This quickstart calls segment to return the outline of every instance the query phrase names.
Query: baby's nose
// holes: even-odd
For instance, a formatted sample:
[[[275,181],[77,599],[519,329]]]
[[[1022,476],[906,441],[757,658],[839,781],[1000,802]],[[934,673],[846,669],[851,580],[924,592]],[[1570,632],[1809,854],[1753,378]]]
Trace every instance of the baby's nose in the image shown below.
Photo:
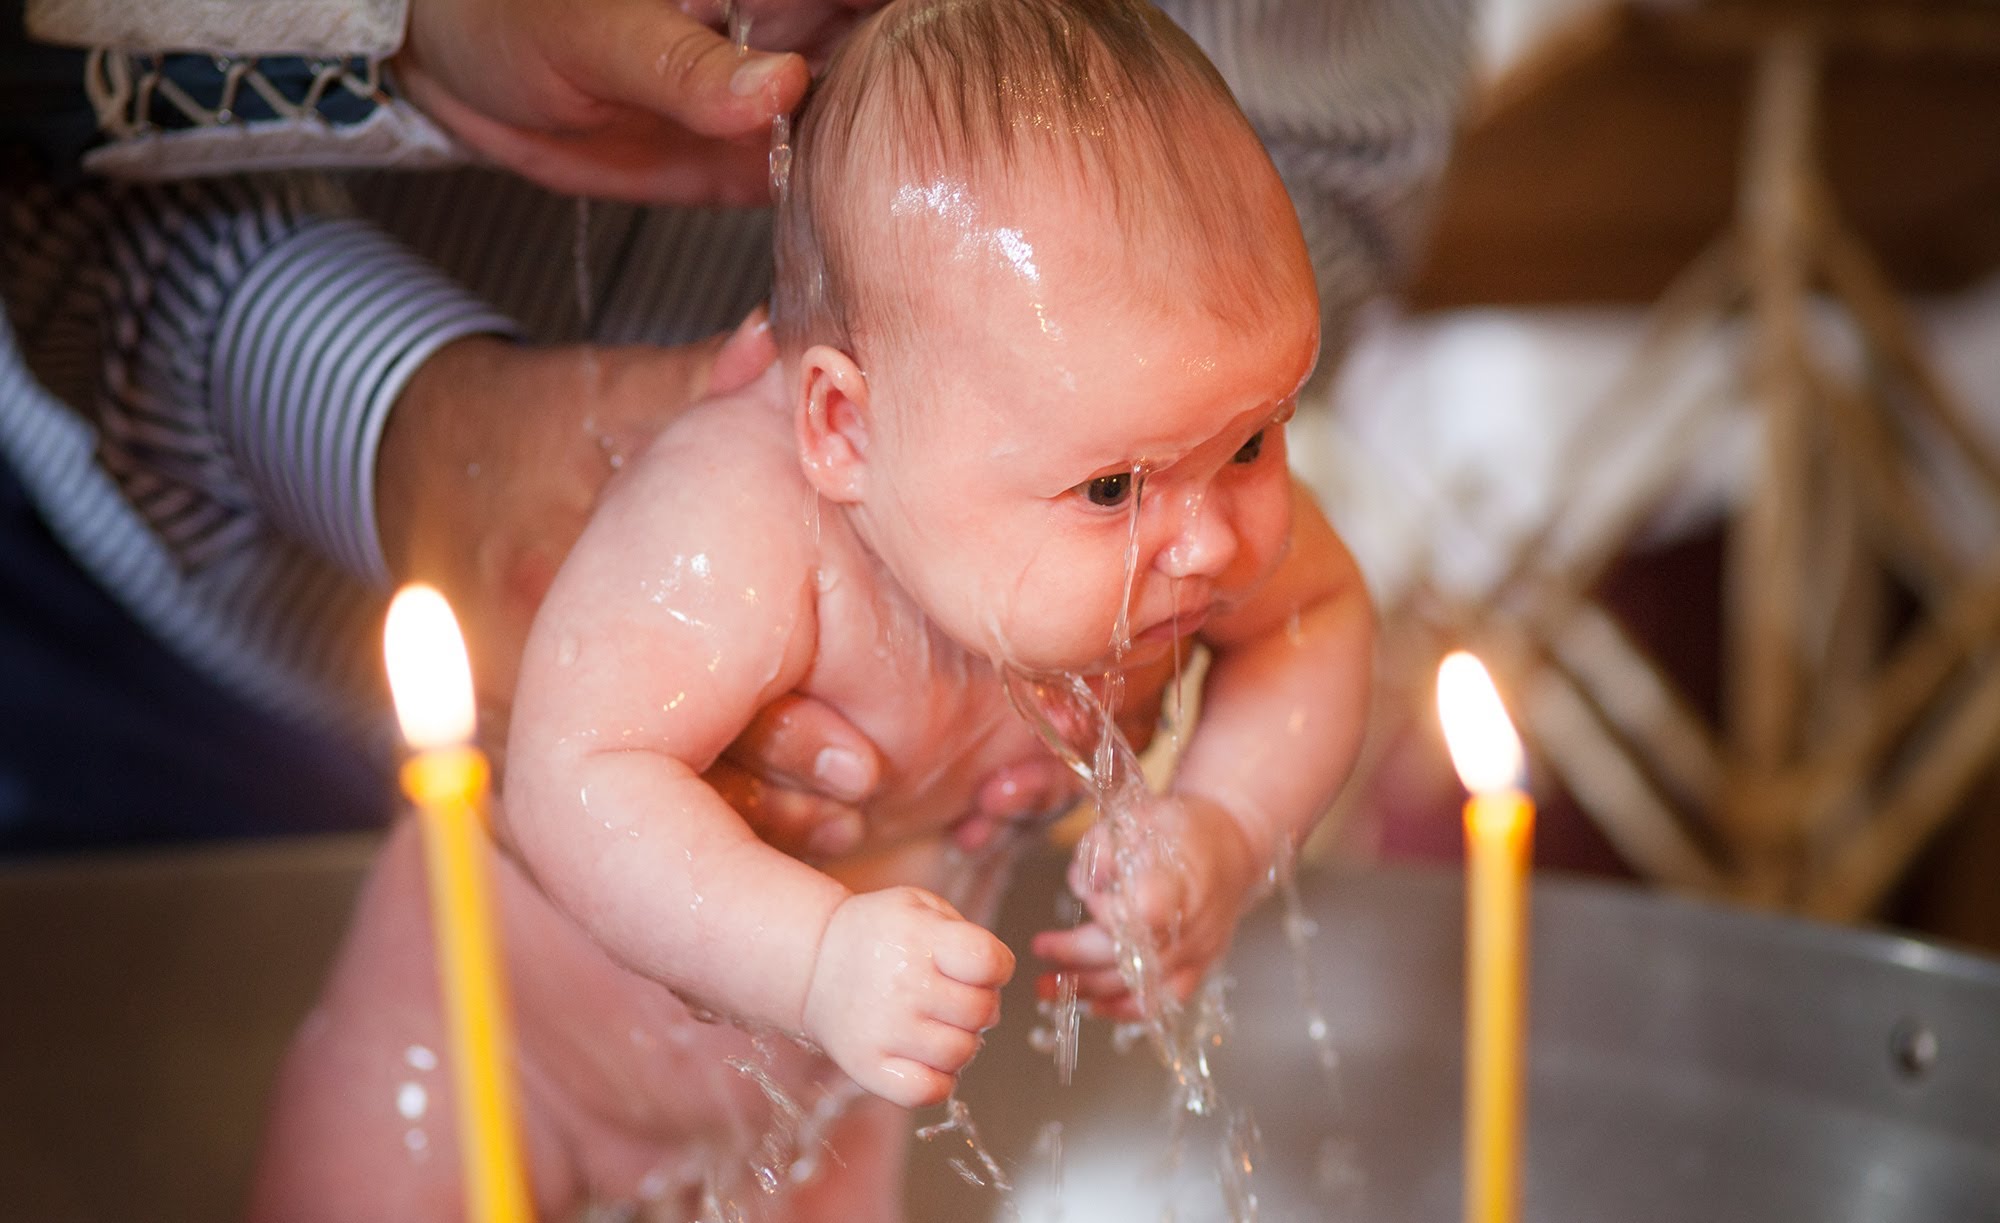
[[[1177,578],[1220,576],[1237,553],[1238,539],[1229,517],[1226,495],[1211,492],[1187,494],[1175,508],[1176,533],[1158,555],[1158,567],[1169,576]]]

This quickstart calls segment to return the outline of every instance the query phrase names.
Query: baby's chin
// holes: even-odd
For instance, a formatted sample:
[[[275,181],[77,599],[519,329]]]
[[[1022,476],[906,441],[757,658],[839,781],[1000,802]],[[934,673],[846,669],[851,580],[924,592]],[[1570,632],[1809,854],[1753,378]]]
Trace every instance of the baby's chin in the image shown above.
[[[995,641],[998,626],[989,626],[984,652],[997,668],[1035,675],[1073,674],[1090,677],[1158,662],[1168,657],[1177,642],[1198,630],[1205,616],[1175,621],[1169,620],[1142,629],[1135,625],[1129,638],[1121,643],[1110,630],[1094,640],[1030,641],[1017,637]]]
[[[1136,634],[1124,644],[1108,643],[1101,652],[1066,665],[1042,668],[1046,671],[1071,673],[1092,676],[1156,663],[1168,657],[1177,642],[1185,633],[1177,635],[1166,625],[1158,629]]]

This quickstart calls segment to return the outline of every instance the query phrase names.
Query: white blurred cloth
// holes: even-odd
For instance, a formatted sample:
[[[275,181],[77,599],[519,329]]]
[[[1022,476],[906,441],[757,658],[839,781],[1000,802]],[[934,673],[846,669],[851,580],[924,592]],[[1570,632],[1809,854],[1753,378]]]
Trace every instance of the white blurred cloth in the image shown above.
[[[1630,542],[1667,541],[1710,525],[1737,504],[1754,470],[1760,433],[1742,370],[1741,325],[1716,329],[1667,372],[1639,405],[1612,396],[1642,340],[1646,316],[1642,309],[1468,309],[1416,317],[1377,311],[1360,328],[1342,374],[1318,410],[1302,413],[1293,444],[1294,465],[1314,488],[1357,556],[1380,604],[1392,605],[1421,582],[1455,598],[1475,599],[1491,590],[1521,541],[1556,524],[1554,543],[1572,545],[1670,463],[1670,487]],[[1964,294],[1916,303],[1912,313],[1941,373],[1963,400],[1986,439],[2000,444],[2000,277]],[[2000,511],[1948,447],[1932,442],[1920,445],[1924,480],[1950,542],[1969,560],[2000,543]],[[1830,311],[1814,318],[1816,345],[1841,379],[1859,377],[1859,345]],[[1670,453],[1666,442],[1676,423],[1700,415],[1682,453]]]

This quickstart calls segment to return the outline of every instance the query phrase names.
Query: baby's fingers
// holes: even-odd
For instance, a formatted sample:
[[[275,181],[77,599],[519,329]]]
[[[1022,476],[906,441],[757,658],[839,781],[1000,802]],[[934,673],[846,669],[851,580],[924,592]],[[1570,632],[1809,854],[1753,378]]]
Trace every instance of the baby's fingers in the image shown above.
[[[1114,967],[1116,962],[1116,947],[1113,939],[1104,927],[1095,923],[1086,923],[1069,929],[1045,931],[1034,936],[1031,947],[1035,955],[1063,969],[1072,970],[1100,969]]]
[[[998,989],[974,987],[953,981],[941,979],[936,981],[921,1007],[922,1013],[928,1019],[973,1033],[982,1032],[996,1025],[1000,1016],[1000,995]]]
[[[956,1075],[943,1073],[921,1062],[900,1056],[890,1056],[882,1059],[861,1085],[875,1094],[904,1108],[920,1108],[940,1103],[949,1097],[956,1081]]]
[[[1011,978],[1015,962],[1013,954],[1000,940],[978,925],[962,920],[954,920],[940,926],[932,948],[933,961],[939,971],[954,981],[976,987],[997,989]]]
[[[945,1023],[929,1021],[918,1024],[887,1052],[885,1060],[905,1059],[947,1075],[955,1075],[971,1062],[984,1043],[978,1033]]]

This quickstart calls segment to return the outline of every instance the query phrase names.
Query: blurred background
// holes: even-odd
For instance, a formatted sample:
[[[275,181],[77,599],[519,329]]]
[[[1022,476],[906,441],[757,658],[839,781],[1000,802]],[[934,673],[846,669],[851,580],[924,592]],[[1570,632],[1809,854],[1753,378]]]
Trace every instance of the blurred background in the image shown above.
[[[1376,711],[1361,770],[1313,847],[1322,856],[1366,863],[1453,860],[1460,854],[1459,798],[1431,710],[1434,666],[1448,648],[1474,647],[1493,669],[1529,744],[1538,865],[1838,922],[1887,924],[1993,952],[2000,946],[2000,233],[2000,0],[1480,0],[1477,78],[1423,256],[1398,298],[1371,306],[1324,401],[1294,424],[1293,456],[1358,555],[1382,611]],[[393,807],[379,766],[298,752],[297,733],[218,697],[204,720],[226,759],[141,761],[185,816],[159,848],[0,861],[0,1196],[36,1219],[100,1218],[100,1201],[151,1202],[150,1218],[223,1218],[246,1172],[270,1069],[316,988],[375,840],[371,833],[237,842],[275,808],[328,810],[325,829],[374,823]],[[15,754],[84,790],[106,781],[126,732],[113,722],[87,743],[60,734]],[[34,717],[76,694],[28,660],[0,656],[0,702]],[[107,673],[124,660],[101,656],[84,598],[54,593],[48,628]],[[0,770],[0,813],[19,784]]]
[[[1366,320],[1325,413],[1309,418],[1295,450],[1368,572],[1385,619],[1376,739],[1334,834],[1343,853],[1444,858],[1457,852],[1457,827],[1436,818],[1455,792],[1430,711],[1430,666],[1448,644],[1485,652],[1531,741],[1531,786],[1545,801],[1539,861],[1839,920],[1876,918],[2000,948],[2000,832],[1992,767],[2000,744],[2000,553],[2000,343],[2000,6],[1986,2],[1485,0],[1479,22],[1479,76],[1422,261],[1403,297]]]

